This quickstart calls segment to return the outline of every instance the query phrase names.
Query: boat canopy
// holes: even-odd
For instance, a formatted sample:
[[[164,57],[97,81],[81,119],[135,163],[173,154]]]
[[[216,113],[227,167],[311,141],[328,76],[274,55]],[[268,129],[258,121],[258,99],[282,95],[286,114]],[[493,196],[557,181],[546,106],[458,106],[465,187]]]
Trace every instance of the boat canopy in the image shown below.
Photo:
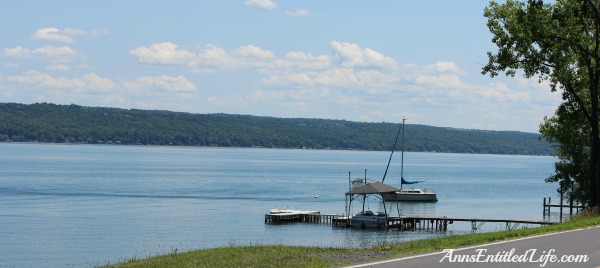
[[[407,181],[403,178],[401,178],[401,184],[415,184],[420,182],[418,181]]]
[[[362,186],[351,189],[351,191],[347,192],[346,195],[366,195],[377,194],[394,193],[400,190],[396,188],[376,181],[377,182],[372,182]]]

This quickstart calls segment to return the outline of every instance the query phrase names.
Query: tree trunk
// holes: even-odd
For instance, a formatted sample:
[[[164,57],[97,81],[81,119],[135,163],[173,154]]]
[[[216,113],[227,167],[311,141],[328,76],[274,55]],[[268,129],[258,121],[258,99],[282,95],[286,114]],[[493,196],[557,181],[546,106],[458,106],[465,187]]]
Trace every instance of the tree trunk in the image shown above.
[[[590,202],[589,207],[600,207],[600,201],[598,197],[599,190],[599,186],[598,179],[600,171],[600,156],[599,158],[600,150],[600,140],[598,137],[598,127],[595,127],[592,131],[592,145],[590,167],[590,179],[589,183],[590,191]],[[596,119],[592,121],[597,121]]]
[[[600,192],[600,183],[597,182],[600,174],[600,136],[598,122],[599,124],[598,111],[598,89],[600,77],[600,71],[598,68],[594,68],[593,76],[590,82],[591,112],[590,125],[591,123],[591,144],[590,178],[589,184],[590,190],[590,207],[600,207],[600,200],[598,196]]]

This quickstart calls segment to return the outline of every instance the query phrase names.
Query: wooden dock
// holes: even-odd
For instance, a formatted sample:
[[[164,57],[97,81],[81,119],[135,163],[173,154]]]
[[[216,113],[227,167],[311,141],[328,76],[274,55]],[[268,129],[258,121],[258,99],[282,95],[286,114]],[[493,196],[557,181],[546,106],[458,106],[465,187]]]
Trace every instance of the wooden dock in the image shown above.
[[[553,224],[552,222],[540,221],[518,220],[494,219],[462,218],[452,218],[441,216],[401,216],[399,217],[388,217],[387,222],[387,228],[396,228],[403,231],[408,230],[419,230],[442,231],[447,231],[448,225],[458,222],[471,222],[471,232],[475,232],[479,229],[486,223],[490,222],[497,223],[505,223],[506,230],[513,230],[522,224],[543,225],[549,225]],[[303,223],[330,224],[334,227],[346,228],[351,226],[349,217],[336,214],[304,213],[278,213],[276,214],[265,214],[265,224],[279,224],[295,222]]]
[[[323,224],[327,224],[331,223],[332,226],[341,227],[347,222],[347,218],[340,215],[334,214],[323,214],[311,212],[307,213],[301,212],[290,212],[292,213],[287,213],[265,214],[265,224],[279,224],[295,222]]]
[[[563,209],[565,208],[569,208],[569,215],[572,216],[573,214],[573,209],[576,209],[575,213],[578,213],[582,208],[583,210],[584,206],[580,204],[574,202],[573,198],[569,198],[568,203],[564,204],[562,197],[560,199],[559,203],[552,203],[550,197],[548,197],[548,202],[544,196],[543,201],[543,216],[550,215],[550,209],[554,207],[559,208],[559,221],[562,222],[563,214]]]
[[[452,224],[455,222],[471,222],[471,232],[475,232],[483,226],[486,222],[505,223],[507,231],[516,229],[520,224],[547,225],[553,224],[552,222],[540,221],[518,220],[496,219],[461,218],[455,218],[432,216],[401,216],[399,217],[388,217],[388,224],[389,228],[397,228],[401,230],[424,230],[447,231],[448,224]]]

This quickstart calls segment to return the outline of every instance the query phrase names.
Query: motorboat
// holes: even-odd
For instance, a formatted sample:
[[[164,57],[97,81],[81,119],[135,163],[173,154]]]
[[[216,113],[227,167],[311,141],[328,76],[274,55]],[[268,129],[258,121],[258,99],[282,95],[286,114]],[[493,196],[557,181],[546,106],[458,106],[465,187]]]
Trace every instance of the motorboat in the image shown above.
[[[265,214],[265,223],[276,223],[297,222],[301,222],[314,220],[316,216],[314,215],[319,215],[321,211],[307,211],[290,209],[284,207],[283,209],[275,208],[271,209],[268,214]]]
[[[276,208],[272,208],[269,212],[269,214],[320,214],[320,211],[311,211],[297,210],[284,207],[283,209]]]
[[[361,211],[351,218],[350,223],[350,227],[369,228],[375,228],[384,227],[387,222],[387,214],[383,212],[375,213],[371,211]]]
[[[295,213],[298,211],[290,209],[286,208],[281,209],[279,208],[274,208],[269,211],[270,214],[276,214],[291,213]]]

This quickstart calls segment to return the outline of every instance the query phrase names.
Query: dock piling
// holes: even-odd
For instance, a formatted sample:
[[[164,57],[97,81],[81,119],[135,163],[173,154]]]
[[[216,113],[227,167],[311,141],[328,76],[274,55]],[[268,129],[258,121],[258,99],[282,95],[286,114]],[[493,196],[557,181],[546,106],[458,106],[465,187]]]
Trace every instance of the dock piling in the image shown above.
[[[347,225],[343,222],[347,221],[347,217],[342,216],[337,214],[331,214],[309,213],[281,213],[277,214],[265,214],[265,224],[278,224],[296,222],[308,223],[325,224],[340,225]]]
[[[551,207],[555,207],[559,208],[559,217],[560,217],[559,221],[562,222],[563,214],[563,208],[569,208],[569,216],[573,216],[573,209],[575,209],[575,213],[577,213],[582,209],[584,208],[582,204],[574,203],[572,196],[570,196],[567,204],[564,204],[562,198],[560,198],[560,203],[552,203],[551,201],[551,197],[548,197],[547,201],[546,202],[546,197],[543,198],[543,216],[545,217],[550,215],[551,213]]]

